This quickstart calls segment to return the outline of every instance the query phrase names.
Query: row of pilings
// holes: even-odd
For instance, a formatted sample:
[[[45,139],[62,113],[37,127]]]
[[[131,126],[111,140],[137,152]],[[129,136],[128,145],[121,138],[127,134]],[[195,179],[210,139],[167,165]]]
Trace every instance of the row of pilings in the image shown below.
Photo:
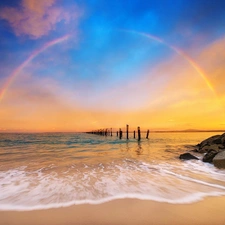
[[[93,130],[85,133],[92,134],[106,136],[113,136],[113,133],[115,133],[118,138],[119,136],[119,139],[122,139],[123,135],[123,131],[120,127],[116,132],[112,132],[112,128],[105,128],[107,129],[103,129]],[[132,133],[133,133],[133,138],[136,139],[136,132],[137,130],[137,140],[140,141],[141,139],[141,130],[139,126],[136,128],[138,129],[133,131],[134,132],[129,132],[129,125],[126,125],[126,130],[125,132],[127,141],[129,138],[129,134]],[[150,138],[149,137],[149,128],[146,133],[146,139]]]

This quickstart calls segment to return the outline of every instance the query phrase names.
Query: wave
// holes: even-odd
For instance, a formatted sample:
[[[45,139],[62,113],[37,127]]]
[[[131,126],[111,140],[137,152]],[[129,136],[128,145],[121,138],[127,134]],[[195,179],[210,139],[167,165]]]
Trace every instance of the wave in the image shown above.
[[[76,200],[68,202],[62,203],[56,203],[42,204],[31,206],[22,205],[6,204],[1,204],[0,206],[0,210],[3,211],[24,211],[43,210],[55,208],[68,207],[78,205],[82,205],[86,204],[95,205],[101,204],[116,200],[136,199],[141,200],[155,201],[156,202],[174,204],[191,204],[202,200],[206,198],[207,197],[214,197],[225,196],[225,193],[215,192],[207,193],[203,193],[199,192],[193,194],[189,196],[178,199],[172,200],[149,195],[142,195],[133,193],[113,196],[95,200],[90,199],[80,200]]]
[[[225,185],[224,170],[220,171],[216,169],[210,168],[210,165],[199,163],[201,162],[173,163],[149,163],[131,159],[124,159],[121,161],[116,161],[108,163],[100,163],[93,165],[84,164],[80,165],[74,164],[64,170],[52,164],[34,171],[29,171],[29,166],[19,167],[16,169],[5,171],[0,171],[0,210],[12,210],[21,211],[46,209],[64,207],[75,205],[88,204],[100,204],[114,200],[121,199],[132,199],[149,200],[174,204],[190,204],[211,196],[221,196],[225,195]]]

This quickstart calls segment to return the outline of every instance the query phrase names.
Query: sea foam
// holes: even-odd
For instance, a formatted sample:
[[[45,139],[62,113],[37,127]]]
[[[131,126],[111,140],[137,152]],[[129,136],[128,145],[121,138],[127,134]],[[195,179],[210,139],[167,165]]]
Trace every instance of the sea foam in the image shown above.
[[[0,210],[30,210],[56,208],[84,204],[99,204],[118,199],[132,199],[149,200],[174,204],[187,204],[199,201],[210,196],[220,196],[225,195],[225,185],[224,171],[208,170],[208,166],[204,164],[194,163],[185,163],[185,167],[180,164],[173,165],[168,163],[156,164],[152,164],[129,159],[124,159],[123,161],[104,164],[88,165],[84,164],[78,168],[74,165],[66,171],[62,173],[56,170],[54,165],[50,165],[54,170],[50,172],[42,168],[36,171],[31,172],[26,170],[26,167],[22,167],[8,171],[0,172]],[[196,174],[204,174],[205,178],[202,180],[194,178]],[[191,171],[193,166],[198,168],[195,172]]]

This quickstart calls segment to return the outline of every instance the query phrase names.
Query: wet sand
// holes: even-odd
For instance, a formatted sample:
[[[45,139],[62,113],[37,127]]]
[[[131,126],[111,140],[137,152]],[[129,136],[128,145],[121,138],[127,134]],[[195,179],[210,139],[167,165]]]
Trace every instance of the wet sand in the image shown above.
[[[96,205],[91,205],[87,204],[68,207],[44,210],[24,211],[0,211],[0,225],[72,225],[74,224],[85,225],[148,225],[152,224],[157,225],[164,225],[168,224],[179,225],[225,225],[225,197],[211,197],[196,203],[188,204],[175,204],[161,203],[153,201],[132,199],[115,200],[110,202]]]

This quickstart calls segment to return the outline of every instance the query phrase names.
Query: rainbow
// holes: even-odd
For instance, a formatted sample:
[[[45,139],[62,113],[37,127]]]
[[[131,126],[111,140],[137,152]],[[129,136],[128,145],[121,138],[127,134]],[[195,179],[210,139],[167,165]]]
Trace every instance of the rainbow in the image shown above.
[[[39,49],[35,50],[24,62],[20,65],[11,73],[0,91],[0,102],[1,102],[4,96],[7,91],[8,87],[9,87],[16,77],[31,61],[38,55],[50,47],[54,45],[62,42],[68,39],[71,35],[69,34],[66,35],[51,41],[47,43]]]
[[[211,83],[203,71],[195,61],[188,55],[183,51],[172,45],[170,45],[163,40],[158,37],[147,33],[135,31],[133,30],[128,30],[120,29],[120,31],[122,31],[137,34],[148,38],[156,41],[160,43],[165,45],[171,49],[179,55],[183,57],[195,70],[201,77],[205,82],[207,86],[213,94],[217,96],[217,95]]]
[[[180,49],[174,46],[167,43],[162,39],[156,36],[147,33],[131,30],[119,29],[120,31],[132,33],[140,35],[156,41],[160,43],[165,45],[184,58],[195,70],[201,77],[205,82],[207,86],[213,93],[213,94],[217,96],[215,91],[212,85],[207,77],[203,71],[195,61],[188,55]],[[62,42],[68,39],[68,38],[72,35],[68,34],[66,35],[61,37],[57,39],[51,41],[47,43],[39,49],[34,51],[25,61],[11,73],[0,91],[0,104],[7,90],[13,81],[20,72],[38,55],[50,47],[54,45]]]

